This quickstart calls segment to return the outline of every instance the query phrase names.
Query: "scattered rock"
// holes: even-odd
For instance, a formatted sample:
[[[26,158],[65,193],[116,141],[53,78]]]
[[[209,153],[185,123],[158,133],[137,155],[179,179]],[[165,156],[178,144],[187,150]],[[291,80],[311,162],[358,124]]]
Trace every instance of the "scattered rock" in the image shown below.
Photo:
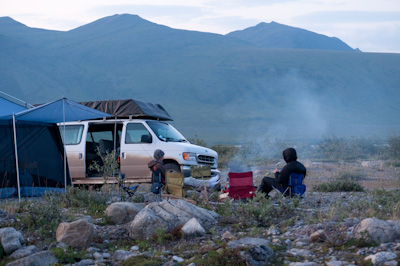
[[[192,218],[183,226],[181,230],[184,232],[185,236],[192,236],[192,235],[196,236],[200,236],[204,234],[205,234],[206,231],[205,230],[201,225],[196,218]]]
[[[180,263],[181,263],[185,260],[182,258],[177,256],[173,256],[172,259],[177,262]]]
[[[341,261],[334,260],[327,262],[326,261],[326,266],[344,266],[349,265],[349,263],[345,261]]]
[[[324,230],[320,229],[321,230],[318,230],[310,235],[310,241],[313,242],[324,242],[326,239],[326,234]]]
[[[141,211],[146,205],[143,203],[120,202],[115,202],[108,206],[105,212],[106,216],[115,224],[121,224],[125,223],[130,222],[133,220],[137,213]]]
[[[8,266],[21,266],[30,265],[34,266],[38,265],[43,266],[48,266],[53,265],[58,262],[57,258],[49,251],[42,251],[20,259],[14,261],[7,264],[5,265]]]
[[[233,249],[249,248],[246,252],[242,252],[241,254],[244,260],[245,260],[251,265],[255,266],[264,265],[275,258],[275,252],[267,245],[271,243],[267,240],[259,238],[242,238],[244,239],[235,240],[228,242],[228,248]]]
[[[57,242],[63,242],[67,244],[72,247],[83,249],[87,248],[92,235],[93,230],[93,226],[94,225],[83,219],[82,219],[69,223],[61,223],[58,227],[56,232],[56,236]]]
[[[121,250],[117,250],[114,254],[113,259],[118,262],[123,261],[135,256],[135,253],[129,251]]]
[[[372,260],[370,261],[374,264],[372,265],[379,265],[387,261],[389,261],[393,260],[397,258],[397,256],[395,253],[391,252],[379,252],[379,253],[372,255],[367,256],[365,259],[366,260]]]
[[[362,220],[360,224],[355,228],[355,232],[354,236],[358,239],[363,239],[369,241],[374,241],[377,243],[383,243],[394,242],[400,239],[400,225],[396,223],[382,220],[375,218],[369,218]]]
[[[311,251],[310,250],[302,249],[292,248],[288,253],[292,255],[293,256],[298,257],[296,256],[306,257],[304,258],[311,257],[313,255]]]
[[[221,235],[221,239],[224,240],[234,240],[237,238],[228,231],[226,231]]]
[[[320,266],[322,265],[317,263],[311,262],[293,262],[288,265],[290,266]]]
[[[81,260],[81,261],[73,265],[76,266],[90,266],[95,265],[95,261],[94,261],[91,259],[84,259],[86,260]]]
[[[231,249],[244,247],[261,246],[261,245],[268,246],[270,243],[270,241],[260,238],[251,238],[248,237],[237,240],[235,240],[228,242],[228,248],[233,248]]]
[[[0,228],[0,243],[2,246],[6,254],[8,255],[12,253],[22,247],[25,243],[24,239],[21,233],[14,228],[12,227],[8,227],[4,228]]]
[[[39,250],[36,246],[32,245],[30,246],[23,247],[17,250],[10,255],[10,258],[17,259],[19,259],[33,254],[39,252]]]

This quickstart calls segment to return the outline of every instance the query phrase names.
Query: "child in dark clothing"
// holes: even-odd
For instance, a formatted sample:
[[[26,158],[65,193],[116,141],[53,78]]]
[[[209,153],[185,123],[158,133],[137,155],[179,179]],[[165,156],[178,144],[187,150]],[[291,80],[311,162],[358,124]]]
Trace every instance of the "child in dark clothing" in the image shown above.
[[[164,164],[163,162],[165,153],[162,150],[158,149],[154,151],[154,159],[148,163],[148,166],[153,173],[159,169],[161,173],[161,183],[164,184],[165,184],[165,169]]]

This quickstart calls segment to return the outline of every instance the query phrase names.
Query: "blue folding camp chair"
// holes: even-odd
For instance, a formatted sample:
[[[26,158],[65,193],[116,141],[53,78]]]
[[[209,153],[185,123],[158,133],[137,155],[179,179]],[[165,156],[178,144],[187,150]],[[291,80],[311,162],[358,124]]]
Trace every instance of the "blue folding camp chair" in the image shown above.
[[[282,187],[283,188],[275,187],[274,188],[280,191],[283,195],[291,197],[295,196],[299,197],[303,196],[306,190],[306,186],[303,184],[304,176],[303,174],[296,173],[292,172],[290,174],[288,186]]]
[[[125,175],[126,174],[121,174],[121,178],[122,182],[120,184],[121,187],[126,193],[127,191],[128,197],[132,197],[137,190],[139,186],[140,185],[137,185],[130,187],[124,185]]]
[[[121,184],[120,186],[122,187],[125,192],[127,192],[129,197],[132,197],[136,191],[138,189],[139,185],[137,185],[130,187],[125,186]]]

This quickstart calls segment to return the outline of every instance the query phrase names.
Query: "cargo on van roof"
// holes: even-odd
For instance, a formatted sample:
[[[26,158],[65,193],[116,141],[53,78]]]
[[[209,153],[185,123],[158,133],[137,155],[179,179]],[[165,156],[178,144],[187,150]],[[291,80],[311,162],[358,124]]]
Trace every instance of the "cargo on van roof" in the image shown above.
[[[102,101],[80,102],[81,104],[103,112],[111,114],[120,118],[124,117],[129,118],[129,117],[136,118],[147,118],[160,120],[165,121],[172,121],[172,118],[163,107],[159,104],[153,104],[153,103],[137,101],[132,99],[127,99],[123,100],[106,100]]]

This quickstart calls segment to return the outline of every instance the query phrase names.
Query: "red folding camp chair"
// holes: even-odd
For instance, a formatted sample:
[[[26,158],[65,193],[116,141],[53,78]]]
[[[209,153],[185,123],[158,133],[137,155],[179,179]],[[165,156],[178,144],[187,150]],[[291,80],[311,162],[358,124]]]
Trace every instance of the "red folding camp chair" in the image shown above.
[[[236,199],[242,199],[251,198],[255,195],[254,193],[256,189],[253,184],[253,172],[251,171],[249,172],[236,173],[230,172],[228,173],[229,181],[229,197]]]

